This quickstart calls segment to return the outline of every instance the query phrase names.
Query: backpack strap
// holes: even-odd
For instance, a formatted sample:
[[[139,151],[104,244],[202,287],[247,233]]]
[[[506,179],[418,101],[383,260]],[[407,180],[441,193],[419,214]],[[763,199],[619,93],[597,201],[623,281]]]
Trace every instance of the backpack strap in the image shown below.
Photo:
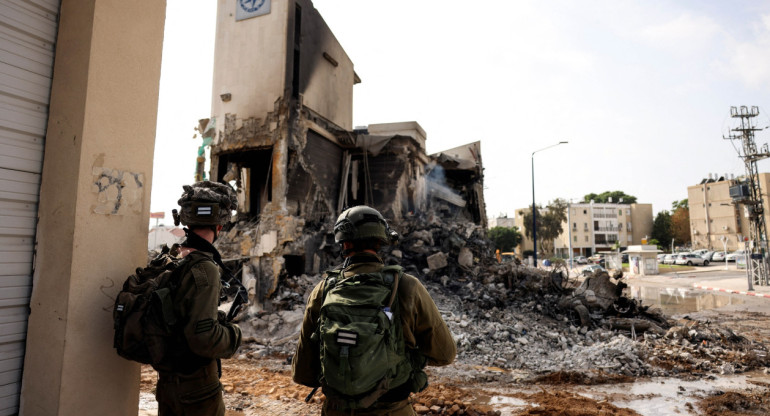
[[[390,274],[392,273],[394,277],[394,281],[392,285],[392,289],[391,296],[386,306],[392,310],[392,307],[396,299],[398,290],[399,282],[403,274],[403,268],[398,265],[392,265],[388,266],[384,266],[380,273],[386,274]]]

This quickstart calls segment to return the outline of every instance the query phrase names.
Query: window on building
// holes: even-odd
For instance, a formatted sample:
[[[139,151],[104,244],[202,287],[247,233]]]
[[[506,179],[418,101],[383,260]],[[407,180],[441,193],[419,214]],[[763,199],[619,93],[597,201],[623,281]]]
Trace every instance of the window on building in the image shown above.
[[[621,216],[623,215],[623,213],[622,209],[619,209],[618,211],[618,215]]]
[[[577,236],[573,236],[573,242],[577,242]]]
[[[632,242],[632,237],[633,236],[629,235],[627,236],[627,240],[629,243]]]
[[[587,210],[583,210],[583,214],[587,214]]]
[[[587,236],[585,236],[585,242],[588,242],[589,241],[589,237]]]

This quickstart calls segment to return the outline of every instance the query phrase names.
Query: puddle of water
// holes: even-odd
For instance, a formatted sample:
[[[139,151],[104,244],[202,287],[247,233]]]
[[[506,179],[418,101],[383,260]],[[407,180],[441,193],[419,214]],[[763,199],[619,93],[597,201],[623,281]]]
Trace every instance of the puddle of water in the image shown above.
[[[626,290],[628,296],[641,301],[643,305],[658,307],[667,315],[671,315],[682,314],[717,308],[729,305],[744,304],[744,300],[739,297],[725,293],[720,293],[697,291],[684,288],[667,288],[636,286],[629,286]]]
[[[611,403],[619,407],[629,408],[644,416],[677,415],[697,414],[697,403],[710,394],[717,391],[725,391],[742,390],[751,387],[749,380],[757,381],[761,380],[766,381],[767,376],[744,374],[717,378],[713,380],[686,381],[674,379],[666,379],[608,386],[596,387],[588,387],[586,391],[581,393],[588,397],[599,399],[609,397]]]

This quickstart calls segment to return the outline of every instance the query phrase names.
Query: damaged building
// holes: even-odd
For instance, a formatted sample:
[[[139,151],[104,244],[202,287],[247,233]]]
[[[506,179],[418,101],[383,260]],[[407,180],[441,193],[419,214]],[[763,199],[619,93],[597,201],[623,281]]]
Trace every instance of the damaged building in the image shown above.
[[[483,171],[479,141],[434,154],[426,154],[426,132],[414,121],[352,127],[353,86],[361,81],[351,61],[310,0],[272,0],[252,11],[242,10],[236,2],[219,0],[211,119],[201,120],[198,130],[210,146],[210,180],[232,183],[240,197],[236,224],[217,243],[225,258],[238,263],[242,281],[249,287],[252,301],[261,306],[275,290],[281,277],[320,273],[340,260],[332,231],[335,219],[347,207],[364,204],[378,208],[399,233],[399,224],[424,212],[447,219],[471,222],[484,229],[487,223],[483,194]]]

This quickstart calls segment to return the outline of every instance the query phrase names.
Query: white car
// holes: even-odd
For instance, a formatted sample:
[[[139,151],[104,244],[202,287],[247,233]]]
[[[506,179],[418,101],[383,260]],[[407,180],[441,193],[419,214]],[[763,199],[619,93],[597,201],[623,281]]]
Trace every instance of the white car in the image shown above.
[[[724,262],[725,260],[726,253],[723,251],[715,251],[713,255],[711,260],[714,262]]]
[[[677,254],[668,254],[664,256],[663,264],[675,264],[676,258],[677,258]]]
[[[737,250],[735,251],[730,253],[726,256],[726,260],[729,262],[737,261],[738,260],[742,257],[746,258],[745,257],[745,253],[746,254],[745,250]]]
[[[584,256],[575,256],[574,259],[575,263],[578,264],[587,264],[588,262],[587,258]]]
[[[679,254],[676,259],[675,264],[680,265],[686,265],[691,266],[695,265],[702,266],[706,266],[710,263],[697,254],[693,253],[685,253],[683,254]]]

